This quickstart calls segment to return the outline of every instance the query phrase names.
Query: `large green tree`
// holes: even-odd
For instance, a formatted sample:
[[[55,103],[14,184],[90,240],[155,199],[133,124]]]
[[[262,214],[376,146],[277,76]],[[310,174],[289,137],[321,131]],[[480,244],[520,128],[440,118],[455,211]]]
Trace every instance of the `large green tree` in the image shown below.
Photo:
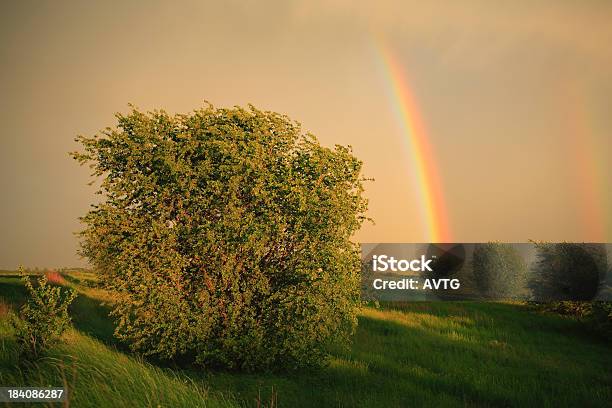
[[[361,162],[352,155],[350,147],[336,146],[332,149],[321,146],[313,135],[302,132],[299,124],[282,115],[253,108],[220,109],[209,106],[188,114],[170,115],[164,111],[144,112],[134,109],[127,115],[117,114],[118,124],[93,137],[77,137],[84,149],[71,155],[82,164],[89,163],[97,177],[103,177],[100,192],[105,199],[81,219],[87,225],[82,234],[82,253],[95,266],[103,283],[118,295],[113,313],[117,321],[116,335],[137,351],[160,358],[183,358],[205,366],[221,366],[239,369],[293,368],[322,364],[330,344],[345,343],[355,329],[359,287],[360,258],[358,248],[350,239],[365,219],[366,203],[363,194]]]

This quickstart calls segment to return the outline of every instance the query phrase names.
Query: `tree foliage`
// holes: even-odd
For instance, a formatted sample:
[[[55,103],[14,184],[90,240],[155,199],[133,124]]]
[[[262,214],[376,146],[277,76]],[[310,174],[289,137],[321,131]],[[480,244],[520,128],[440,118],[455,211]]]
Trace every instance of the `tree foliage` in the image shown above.
[[[203,365],[245,369],[292,368],[322,364],[329,344],[347,341],[356,326],[356,307],[359,297],[360,251],[349,239],[363,222],[367,204],[363,196],[361,162],[352,155],[350,148],[336,145],[334,149],[322,147],[313,135],[302,133],[299,124],[277,113],[242,108],[220,109],[209,106],[188,114],[170,115],[163,111],[144,112],[134,109],[127,115],[117,114],[118,126],[93,137],[77,137],[85,150],[72,154],[81,163],[89,163],[96,176],[103,176],[100,192],[105,199],[81,219],[87,225],[82,234],[82,253],[95,266],[105,285],[119,296],[113,313],[117,320],[116,335],[142,353],[162,358],[183,357]]]
[[[484,298],[501,299],[510,299],[522,296],[527,282],[527,267],[525,262],[519,253],[510,244],[498,243],[484,243],[475,245],[473,256],[473,269],[476,285],[479,291]]]
[[[529,285],[536,300],[555,301],[589,301],[594,299],[598,292],[607,270],[607,254],[604,246],[600,244],[553,243],[536,243],[538,261],[535,269],[531,275]]]
[[[612,339],[612,303],[608,301],[602,301],[596,299],[606,298],[606,275],[610,273],[607,252],[604,244],[590,243],[536,243],[538,260],[529,282],[534,298],[540,302],[535,304],[545,310],[576,317],[583,321],[590,329],[608,339]]]
[[[22,280],[28,292],[28,297],[25,304],[21,307],[19,316],[12,320],[21,354],[25,359],[35,359],[39,357],[55,344],[69,326],[71,320],[67,309],[77,295],[74,290],[63,291],[60,287],[51,285],[43,274],[38,278],[37,282],[33,284],[30,277],[20,268]]]

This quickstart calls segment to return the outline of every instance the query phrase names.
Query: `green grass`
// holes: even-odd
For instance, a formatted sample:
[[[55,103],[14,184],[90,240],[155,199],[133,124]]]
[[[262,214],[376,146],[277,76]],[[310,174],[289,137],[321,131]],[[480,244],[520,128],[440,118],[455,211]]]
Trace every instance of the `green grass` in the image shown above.
[[[74,325],[64,342],[33,368],[19,368],[6,312],[0,319],[0,385],[68,385],[72,391],[70,405],[80,407],[114,406],[123,407],[156,406],[172,407],[189,406],[259,406],[284,406],[288,407],[363,406],[403,407],[408,406],[539,406],[607,406],[612,398],[612,356],[610,344],[590,335],[579,322],[569,318],[539,313],[519,304],[460,302],[418,303],[363,309],[360,314],[359,327],[350,350],[336,351],[328,368],[316,371],[288,374],[247,374],[163,368],[142,360],[115,343],[112,323],[107,316],[110,301],[103,291],[83,282],[91,277],[75,275],[67,278],[68,284],[77,287],[81,293],[72,310]],[[0,301],[14,310],[23,299],[24,293],[16,276],[0,277]]]

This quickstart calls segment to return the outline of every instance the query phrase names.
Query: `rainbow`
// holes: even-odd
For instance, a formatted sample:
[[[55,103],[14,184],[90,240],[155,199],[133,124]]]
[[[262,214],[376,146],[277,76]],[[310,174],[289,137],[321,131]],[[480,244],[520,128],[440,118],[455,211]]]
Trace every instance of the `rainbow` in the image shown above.
[[[439,176],[427,133],[407,79],[405,70],[392,52],[380,38],[376,38],[375,47],[385,80],[392,103],[394,114],[399,124],[410,155],[414,170],[420,203],[425,220],[429,242],[443,243],[452,241],[448,222],[446,209]]]
[[[573,196],[579,208],[583,230],[583,239],[592,242],[605,242],[610,237],[606,235],[607,216],[611,211],[606,206],[605,194],[606,180],[599,176],[607,174],[604,167],[605,159],[601,154],[606,151],[605,147],[597,145],[597,130],[594,125],[595,121],[591,116],[588,108],[589,100],[584,88],[577,83],[570,82],[567,87],[566,92],[560,100],[567,101],[566,112],[567,127],[569,131],[568,156],[572,158],[568,161],[569,179],[574,181],[576,192]]]

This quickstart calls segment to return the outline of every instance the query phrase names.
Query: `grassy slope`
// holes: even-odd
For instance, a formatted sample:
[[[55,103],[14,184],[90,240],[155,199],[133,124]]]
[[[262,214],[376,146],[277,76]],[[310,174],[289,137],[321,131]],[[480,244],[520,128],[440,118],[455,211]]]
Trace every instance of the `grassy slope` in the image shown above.
[[[102,292],[82,286],[81,275],[74,274],[72,280],[83,292],[73,311],[75,329],[68,334],[66,341],[30,372],[16,368],[14,346],[6,316],[0,318],[0,385],[39,385],[67,383],[74,388],[72,406],[257,406],[258,395],[265,406],[275,399],[280,406],[603,406],[612,398],[612,356],[610,345],[585,334],[580,324],[570,319],[535,313],[520,305],[486,303],[411,303],[391,309],[363,308],[352,350],[335,352],[329,368],[320,371],[288,375],[211,373],[155,367],[115,347]],[[0,296],[14,308],[24,294],[15,277],[0,278]]]

